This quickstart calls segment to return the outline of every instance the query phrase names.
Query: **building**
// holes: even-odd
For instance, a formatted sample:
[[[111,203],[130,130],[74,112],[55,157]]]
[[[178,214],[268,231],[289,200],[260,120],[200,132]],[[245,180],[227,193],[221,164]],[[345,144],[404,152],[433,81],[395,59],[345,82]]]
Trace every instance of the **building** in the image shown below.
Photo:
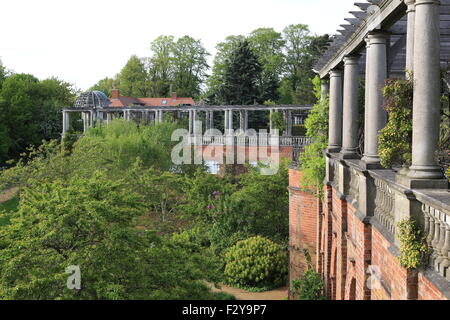
[[[450,0],[371,0],[354,4],[361,10],[351,12],[354,17],[347,20],[315,68],[322,81],[322,94],[330,98],[329,145],[324,154],[326,162],[326,176],[323,189],[324,197],[320,201],[310,193],[301,191],[299,184],[300,170],[294,165],[290,170],[290,279],[295,279],[311,266],[324,278],[326,296],[333,300],[380,300],[384,299],[403,300],[445,300],[450,298],[450,201],[449,184],[435,158],[439,136],[441,101],[441,90],[445,85],[441,78],[441,68],[447,68],[450,57]],[[387,122],[382,90],[388,78],[410,79],[414,80],[412,165],[401,170],[381,167],[380,163],[378,135]],[[411,219],[420,227],[431,255],[419,268],[407,269],[400,264],[399,222]],[[359,96],[361,79],[365,80],[364,115],[364,155],[356,153],[359,142]]]

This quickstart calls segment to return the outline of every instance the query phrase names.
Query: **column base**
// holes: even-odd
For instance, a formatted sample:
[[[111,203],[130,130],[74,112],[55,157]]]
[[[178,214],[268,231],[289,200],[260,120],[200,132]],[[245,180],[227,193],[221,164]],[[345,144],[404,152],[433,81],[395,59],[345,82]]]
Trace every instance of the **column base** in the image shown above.
[[[377,155],[367,155],[365,154],[361,160],[368,164],[372,164],[376,165],[380,164],[380,157]]]
[[[449,183],[447,179],[416,179],[403,175],[401,175],[397,174],[395,178],[396,182],[408,188],[413,189],[448,189],[449,185]]]
[[[328,146],[326,150],[329,153],[339,153],[341,150],[341,146],[334,146],[330,145],[332,146]]]
[[[427,179],[442,179],[444,176],[441,168],[440,167],[435,165],[431,166],[416,166],[414,165],[409,168],[408,177],[412,179],[418,179],[416,180]]]
[[[349,159],[360,159],[360,158],[356,151],[351,149],[342,149],[340,153],[340,159],[344,159],[342,160]]]

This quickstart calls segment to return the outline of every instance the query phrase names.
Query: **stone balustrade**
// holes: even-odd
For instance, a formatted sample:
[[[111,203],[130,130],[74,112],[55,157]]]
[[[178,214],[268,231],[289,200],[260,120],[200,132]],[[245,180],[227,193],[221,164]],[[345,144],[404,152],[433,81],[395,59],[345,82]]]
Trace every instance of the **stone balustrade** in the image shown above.
[[[388,183],[375,177],[374,182],[376,190],[375,197],[375,206],[374,215],[380,224],[388,230],[394,236],[396,227],[395,225],[394,208],[394,203],[395,201],[393,192],[391,188]]]
[[[422,205],[422,210],[424,217],[424,231],[428,245],[432,250],[429,263],[432,268],[448,280],[450,280],[450,273],[448,269],[450,265],[450,212],[444,212],[435,208],[431,205],[424,203]]]

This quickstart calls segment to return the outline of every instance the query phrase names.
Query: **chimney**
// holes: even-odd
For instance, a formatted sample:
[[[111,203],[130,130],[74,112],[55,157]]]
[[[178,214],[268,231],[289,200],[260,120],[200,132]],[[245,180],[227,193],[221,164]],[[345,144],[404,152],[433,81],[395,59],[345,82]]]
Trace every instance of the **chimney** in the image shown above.
[[[120,95],[120,90],[118,89],[112,89],[111,92],[111,98],[114,99],[119,99]]]
[[[176,92],[172,92],[171,95],[171,99],[172,99],[176,100],[177,98],[177,93]]]

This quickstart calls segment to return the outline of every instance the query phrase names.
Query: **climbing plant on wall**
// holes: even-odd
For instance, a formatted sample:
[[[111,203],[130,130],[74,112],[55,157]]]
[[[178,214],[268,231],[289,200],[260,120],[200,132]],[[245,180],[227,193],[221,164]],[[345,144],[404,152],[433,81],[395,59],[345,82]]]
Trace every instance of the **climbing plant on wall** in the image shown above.
[[[383,94],[385,98],[385,103],[384,107],[388,114],[388,122],[385,128],[380,131],[379,140],[379,152],[382,165],[387,168],[396,165],[409,165],[411,161],[412,127],[412,109],[413,87],[413,80],[388,79],[383,90]]]
[[[302,172],[302,176],[300,182],[302,189],[316,192],[318,196],[321,196],[321,186],[325,176],[325,170],[326,166],[325,159],[323,155],[323,150],[326,149],[328,142],[328,127],[329,101],[328,97],[321,97],[320,79],[317,77],[312,80],[315,88],[315,94],[318,102],[314,106],[305,122],[306,135],[314,139],[310,145],[306,146],[304,151],[300,157],[300,168]]]

